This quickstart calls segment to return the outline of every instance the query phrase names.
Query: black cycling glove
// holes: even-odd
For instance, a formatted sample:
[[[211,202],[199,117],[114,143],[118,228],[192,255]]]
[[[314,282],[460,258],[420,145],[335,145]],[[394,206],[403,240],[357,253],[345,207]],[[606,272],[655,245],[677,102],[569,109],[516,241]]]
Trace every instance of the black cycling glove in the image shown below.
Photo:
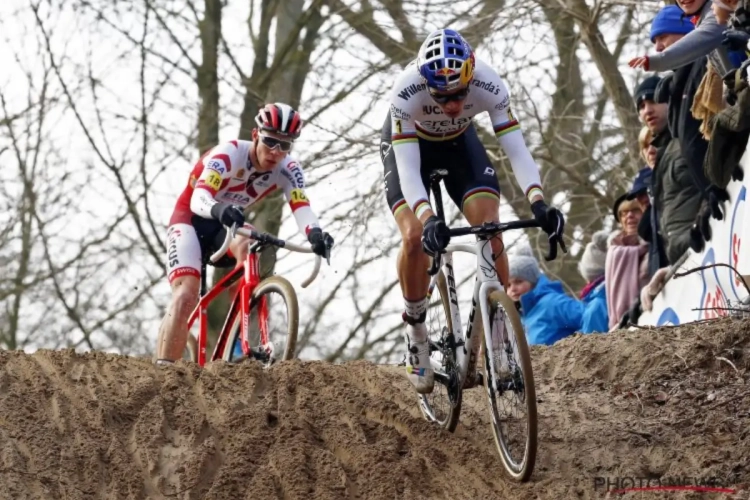
[[[562,241],[565,222],[563,214],[556,208],[547,206],[543,200],[539,200],[531,204],[531,209],[534,215],[535,219],[539,222],[542,229],[547,234],[549,238],[557,237],[558,241]]]
[[[210,211],[212,216],[226,226],[230,227],[234,224],[237,224],[238,228],[244,226],[245,218],[242,210],[240,207],[233,205],[219,202],[212,206]]]
[[[334,244],[334,240],[330,234],[317,227],[310,230],[307,236],[308,240],[312,247],[313,253],[322,257],[328,259],[330,255],[330,250]]]
[[[429,255],[433,257],[439,253],[443,252],[450,242],[450,231],[445,222],[435,215],[431,215],[425,223],[422,234],[422,245],[425,252]]]

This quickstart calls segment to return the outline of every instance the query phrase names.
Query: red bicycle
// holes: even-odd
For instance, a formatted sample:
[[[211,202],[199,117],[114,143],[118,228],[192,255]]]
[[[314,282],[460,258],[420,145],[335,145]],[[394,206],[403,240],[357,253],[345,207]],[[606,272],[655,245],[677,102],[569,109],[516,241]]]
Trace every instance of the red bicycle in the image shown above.
[[[210,361],[221,359],[232,362],[247,358],[257,359],[267,367],[279,360],[294,359],[299,321],[298,303],[295,289],[286,278],[276,275],[260,280],[259,253],[270,246],[274,246],[299,253],[312,253],[312,249],[291,243],[247,227],[239,227],[235,225],[228,229],[224,244],[208,259],[213,263],[217,261],[227,252],[230,243],[237,233],[249,238],[247,256],[242,266],[231,271],[207,292],[206,287],[206,262],[202,264],[199,302],[188,321],[188,332],[198,320],[198,339],[190,332],[188,336],[187,359],[197,362],[201,367],[205,365],[207,337],[207,307],[218,295],[239,280],[238,286],[211,356]],[[313,282],[320,269],[321,257],[316,255],[313,272],[301,285],[304,289]],[[251,331],[250,320],[252,315],[257,316],[258,328]],[[271,294],[277,294],[279,298],[275,300]],[[277,327],[274,320],[280,320]]]

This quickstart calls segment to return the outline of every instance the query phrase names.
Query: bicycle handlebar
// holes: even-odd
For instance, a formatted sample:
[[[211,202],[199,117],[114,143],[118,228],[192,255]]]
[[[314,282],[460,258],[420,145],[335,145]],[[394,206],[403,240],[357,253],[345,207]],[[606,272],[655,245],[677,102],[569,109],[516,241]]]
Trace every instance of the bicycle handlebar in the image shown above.
[[[510,230],[540,227],[540,223],[533,219],[527,219],[501,223],[494,223],[488,222],[481,225],[448,229],[451,237],[458,236],[462,236],[472,234],[478,236],[492,235]],[[554,235],[549,237],[549,253],[544,257],[546,261],[553,261],[557,256],[557,248],[559,244],[564,253],[567,253],[566,245],[562,239]],[[441,254],[437,254],[433,259],[432,264],[428,272],[429,275],[435,275],[440,269]]]
[[[276,246],[290,251],[302,253],[313,253],[311,248],[299,245],[277,238],[270,234],[243,227],[238,227],[235,223],[232,227],[227,227],[226,237],[221,247],[214,253],[209,258],[213,264],[226,254],[232,240],[236,234],[248,237],[260,244],[264,244]],[[302,288],[308,287],[316,278],[319,272],[321,265],[321,257],[316,254],[314,267],[310,276],[300,284]]]

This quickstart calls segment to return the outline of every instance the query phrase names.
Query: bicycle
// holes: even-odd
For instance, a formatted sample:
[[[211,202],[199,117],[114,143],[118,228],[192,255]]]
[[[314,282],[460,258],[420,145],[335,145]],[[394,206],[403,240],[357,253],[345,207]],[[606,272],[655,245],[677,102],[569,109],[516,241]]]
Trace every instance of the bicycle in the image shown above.
[[[276,275],[260,280],[260,252],[271,246],[302,253],[312,253],[312,249],[291,243],[268,234],[244,227],[234,225],[227,229],[227,234],[222,246],[207,259],[214,264],[226,253],[236,233],[250,238],[247,255],[242,266],[232,270],[210,289],[206,291],[206,261],[202,261],[199,303],[188,318],[188,331],[190,331],[197,319],[199,327],[197,339],[189,332],[188,343],[183,358],[188,358],[203,367],[206,361],[207,327],[207,307],[218,295],[239,280],[238,286],[211,356],[211,362],[220,359],[233,362],[235,357],[256,359],[267,367],[279,360],[294,359],[299,321],[298,304],[295,289],[286,278]],[[287,315],[285,327],[286,338],[284,342],[272,338],[273,331],[269,327],[269,318],[278,316],[269,313],[270,301],[268,295],[274,292],[281,297],[280,305],[285,306]],[[321,257],[316,254],[314,268],[310,276],[301,283],[302,289],[308,286],[316,279],[321,263]],[[249,322],[251,313],[257,313],[258,325],[257,338],[250,340]],[[330,263],[328,254],[325,259]]]
[[[504,466],[511,479],[521,482],[528,480],[534,468],[537,449],[537,408],[531,360],[525,333],[517,309],[497,277],[490,241],[493,236],[508,230],[541,226],[534,220],[521,220],[504,223],[487,223],[477,226],[450,229],[450,236],[476,235],[476,243],[450,243],[442,255],[436,255],[428,272],[431,277],[427,297],[432,300],[435,289],[439,292],[437,301],[427,309],[431,314],[442,309],[447,324],[436,329],[428,324],[431,365],[435,372],[435,389],[431,394],[419,394],[420,409],[425,418],[453,432],[458,422],[461,409],[463,390],[480,385],[485,386],[494,440]],[[453,255],[457,252],[465,252],[478,256],[472,303],[465,335],[461,331],[461,319],[453,270]],[[511,446],[517,438],[516,433],[509,432],[511,425],[521,421],[499,415],[497,406],[504,396],[518,399],[526,409],[524,426],[528,429],[520,462],[513,457]],[[439,181],[448,173],[440,168],[430,174],[430,189],[434,194],[437,217],[445,221]],[[436,412],[435,398],[440,386],[447,391],[448,409],[442,412]],[[475,372],[480,345],[475,342],[481,335],[484,358],[484,374]],[[552,238],[546,260],[553,260],[557,254],[557,238]],[[514,343],[506,332],[509,325],[512,330]],[[478,303],[481,315],[475,315]],[[561,248],[566,252],[565,245],[561,241]]]

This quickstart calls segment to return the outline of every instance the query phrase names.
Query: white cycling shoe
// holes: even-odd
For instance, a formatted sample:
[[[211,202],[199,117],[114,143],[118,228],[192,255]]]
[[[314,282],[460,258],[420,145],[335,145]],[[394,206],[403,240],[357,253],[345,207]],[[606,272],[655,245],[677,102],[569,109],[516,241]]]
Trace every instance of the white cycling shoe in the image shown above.
[[[432,393],[434,386],[434,371],[431,367],[430,362],[430,355],[428,341],[426,340],[420,342],[411,340],[414,336],[414,330],[419,329],[423,329],[422,336],[426,338],[427,334],[424,323],[418,323],[414,325],[407,324],[407,333],[409,340],[408,353],[406,366],[407,376],[408,380],[414,385],[417,393],[424,394]]]

